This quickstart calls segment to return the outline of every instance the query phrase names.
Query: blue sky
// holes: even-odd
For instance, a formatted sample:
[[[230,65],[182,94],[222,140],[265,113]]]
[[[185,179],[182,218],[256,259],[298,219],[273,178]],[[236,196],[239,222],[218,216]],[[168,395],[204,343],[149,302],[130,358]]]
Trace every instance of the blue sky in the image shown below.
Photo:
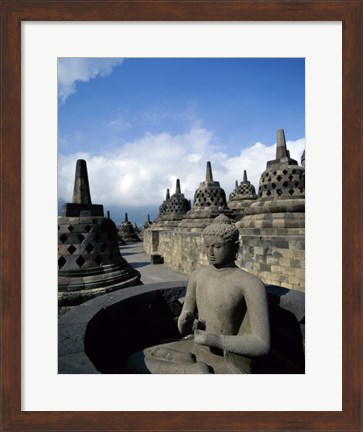
[[[243,170],[247,169],[249,178],[258,188],[258,180],[268,160],[273,159],[277,128],[283,128],[292,156],[299,160],[305,144],[305,59],[160,59],[156,58],[136,59],[58,59],[58,142],[59,164],[58,183],[59,197],[70,201],[76,159],[82,157],[87,160],[93,202],[100,203],[116,212],[114,219],[118,222],[123,211],[139,213],[149,208],[153,218],[165,195],[165,190],[168,186],[173,194],[176,178],[180,178],[182,189],[188,199],[192,199],[195,190],[203,179],[207,160],[212,160],[214,177],[229,195],[237,179],[241,182]]]

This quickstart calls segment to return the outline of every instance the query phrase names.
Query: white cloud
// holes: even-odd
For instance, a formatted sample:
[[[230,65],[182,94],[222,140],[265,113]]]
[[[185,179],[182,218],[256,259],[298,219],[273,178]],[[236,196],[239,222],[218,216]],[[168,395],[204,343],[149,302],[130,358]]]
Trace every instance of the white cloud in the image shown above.
[[[269,146],[259,143],[242,150],[239,156],[230,157],[218,147],[214,145],[215,138],[211,132],[203,128],[194,128],[184,134],[176,135],[171,135],[167,133],[155,134],[148,133],[136,141],[128,143],[117,149],[97,156],[85,153],[78,153],[67,156],[59,155],[59,196],[70,202],[72,196],[75,166],[77,159],[82,158],[87,161],[92,200],[94,203],[134,207],[157,206],[164,200],[166,188],[170,188],[171,194],[175,192],[175,179],[180,178],[182,191],[188,199],[193,199],[194,192],[205,178],[206,161],[211,161],[212,165],[214,180],[219,181],[227,195],[231,192],[235,185],[235,180],[241,181],[243,176],[243,169],[247,170],[248,178],[255,186],[257,192],[260,175],[265,170],[267,161],[275,158],[275,145]],[[305,146],[305,138],[292,142],[288,140],[287,145],[292,157],[300,163],[300,158]]]
[[[63,104],[70,95],[76,92],[76,81],[86,82],[99,76],[104,77],[112,73],[113,68],[123,62],[123,59],[114,59],[110,58],[106,59],[102,58],[58,58],[58,97]]]
[[[141,124],[147,130],[150,126],[155,127],[162,127],[166,122],[169,128],[171,123],[175,123],[184,126],[184,128],[198,128],[202,127],[202,122],[197,113],[197,101],[192,101],[188,101],[184,106],[179,109],[173,109],[165,107],[154,106],[150,106],[146,109],[134,112],[128,108],[121,106],[117,108],[114,116],[106,124],[107,127],[118,130],[128,128],[132,126],[140,127]]]
[[[106,127],[118,131],[122,131],[130,128],[131,127],[131,123],[122,115],[121,114],[117,114],[114,118],[106,123]]]
[[[246,170],[248,179],[255,187],[257,192],[261,174],[266,168],[267,161],[275,159],[276,153],[276,144],[269,146],[259,142],[258,142],[252,146],[242,150],[239,156],[223,160],[222,164],[224,171],[224,175],[221,176],[229,186],[224,189],[229,192],[234,188],[235,180],[241,181],[243,177],[243,171]],[[305,148],[305,138],[298,139],[300,140],[286,142],[287,148],[290,152],[290,157],[298,162],[299,166],[302,153]],[[233,174],[236,177],[232,178]]]

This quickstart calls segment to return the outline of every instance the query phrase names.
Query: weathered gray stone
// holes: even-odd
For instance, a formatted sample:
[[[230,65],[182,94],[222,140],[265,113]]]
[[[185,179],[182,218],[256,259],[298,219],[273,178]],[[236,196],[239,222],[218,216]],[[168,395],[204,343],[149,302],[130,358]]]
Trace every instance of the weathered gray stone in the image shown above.
[[[150,218],[150,216],[148,213],[147,218],[147,219],[142,226],[141,231],[138,235],[141,241],[143,241],[144,237],[144,233],[153,223]]]
[[[166,200],[162,203],[160,207],[158,216],[153,225],[153,229],[158,228],[168,228],[168,229],[177,227],[180,221],[190,209],[190,204],[189,200],[185,198],[184,194],[181,193],[180,180],[177,178],[175,192],[170,198],[169,189],[167,191]]]
[[[209,265],[193,273],[189,281],[184,305],[178,320],[178,327],[181,334],[188,337],[179,341],[156,346],[134,353],[128,360],[129,371],[133,373],[252,373],[253,358],[267,355],[270,348],[270,334],[267,299],[264,285],[261,280],[238,268],[234,263],[238,247],[238,231],[226,215],[220,215],[203,232]]]
[[[301,272],[295,274],[295,269],[305,269],[305,257],[304,253],[305,245],[305,169],[299,166],[295,160],[291,159],[286,146],[284,131],[280,128],[277,132],[276,159],[267,162],[266,170],[262,173],[259,186],[258,199],[246,209],[243,218],[236,224],[241,234],[239,261],[240,266],[261,277],[265,283],[274,283],[299,290],[304,290],[304,276]],[[259,249],[258,245],[262,246],[266,240],[270,243],[270,254],[276,259],[268,261],[265,255]],[[255,247],[251,258],[250,246]],[[272,265],[269,272],[268,265]]]
[[[179,229],[184,229],[193,232],[202,232],[205,227],[216,217],[221,214],[224,214],[229,217],[234,218],[233,212],[229,209],[227,205],[225,191],[220,186],[219,182],[213,180],[213,177],[211,164],[208,160],[206,168],[206,174],[205,181],[200,183],[199,187],[194,194],[194,203],[192,209],[188,211],[178,226]]]
[[[236,180],[236,187],[229,196],[228,207],[232,210],[235,215],[237,221],[243,217],[245,209],[251,205],[257,198],[254,186],[250,182],[247,178],[247,173],[244,169],[243,180],[239,186]]]
[[[140,274],[129,265],[120,253],[117,238],[116,226],[112,220],[103,216],[103,206],[91,204],[86,161],[77,161],[73,200],[78,202],[63,205],[62,215],[58,219],[58,302],[60,307],[73,306],[103,293],[138,284],[140,283]],[[87,215],[83,216],[85,208]]]
[[[164,201],[162,203],[159,208],[159,212],[157,217],[155,221],[154,220],[154,224],[158,224],[161,222],[162,216],[164,216],[166,212],[167,208],[167,204],[170,199],[170,190],[168,189],[166,189],[166,197]]]
[[[58,328],[58,372],[63,374],[102,373],[126,373],[124,363],[129,355],[136,349],[141,350],[148,346],[165,342],[173,338],[172,333],[178,334],[175,321],[180,314],[185,298],[185,282],[165,282],[138,286],[109,293],[75,307],[60,318]],[[275,286],[267,286],[271,334],[271,350],[269,355],[255,360],[253,373],[304,373],[304,320],[305,314],[304,293]],[[135,315],[142,322],[141,333],[135,325]],[[160,303],[166,304],[167,312],[161,312]],[[121,339],[124,343],[120,344]]]
[[[73,197],[72,202],[75,203],[87,205],[92,205],[89,185],[87,167],[85,160],[77,160],[74,186]]]
[[[151,263],[154,264],[163,264],[164,261],[163,260],[162,256],[159,254],[154,254],[156,253],[152,254],[151,255]]]
[[[122,242],[128,244],[126,243],[140,242],[141,240],[138,235],[135,231],[133,226],[128,220],[128,215],[126,212],[124,221],[120,226],[118,232],[118,236],[119,238]]]

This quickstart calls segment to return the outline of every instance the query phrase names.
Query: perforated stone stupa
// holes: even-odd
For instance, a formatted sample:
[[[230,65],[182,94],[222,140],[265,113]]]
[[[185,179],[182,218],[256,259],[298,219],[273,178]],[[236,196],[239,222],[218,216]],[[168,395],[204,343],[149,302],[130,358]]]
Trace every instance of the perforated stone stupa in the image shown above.
[[[305,246],[305,169],[298,165],[297,161],[291,158],[286,146],[284,131],[280,128],[277,132],[276,159],[267,162],[266,170],[262,173],[259,185],[258,199],[245,210],[245,216],[237,223],[241,236],[242,256],[241,265],[258,275],[267,283],[276,284],[290,288],[304,290]]]
[[[208,160],[206,168],[206,176],[205,181],[201,182],[198,189],[196,191],[194,197],[194,203],[192,209],[186,213],[185,218],[179,223],[179,228],[183,229],[187,229],[191,231],[202,231],[207,225],[211,223],[211,219],[213,219],[219,215],[224,214],[230,218],[234,218],[234,214],[227,206],[225,191],[221,188],[219,182],[213,180],[213,177],[211,164]]]
[[[241,219],[244,214],[245,209],[251,205],[257,198],[255,188],[247,178],[247,173],[244,169],[243,180],[238,186],[238,181],[236,181],[236,187],[230,195],[229,197],[228,206],[233,212],[235,215],[237,220]]]
[[[72,203],[67,203],[63,205],[61,216],[58,219],[58,294],[59,306],[74,306],[103,293],[140,284],[140,274],[136,270],[129,266],[126,260],[120,254],[117,237],[117,228],[112,220],[104,216],[102,205],[92,204],[89,185],[86,161],[78,160],[76,166],[76,170]]]
[[[169,188],[167,189],[166,190],[166,197],[165,199],[159,207],[159,210],[158,215],[154,222],[154,225],[158,225],[157,226],[162,224],[162,219],[165,214],[166,214],[167,208],[167,204],[170,199],[170,192]]]
[[[139,237],[141,241],[144,241],[144,235],[145,231],[153,225],[153,223],[150,218],[150,216],[148,213],[147,218],[147,219],[143,224],[141,228],[141,230],[138,234],[138,238]]]
[[[180,181],[181,180],[177,179],[175,193],[164,201],[165,205],[164,213],[159,212],[160,219],[158,225],[162,227],[169,227],[167,228],[177,227],[180,221],[190,209],[190,200],[186,199],[183,193],[181,192]],[[155,223],[153,227],[155,227]]]
[[[124,221],[119,227],[118,236],[126,243],[130,243],[139,242],[141,241],[134,229],[133,225],[129,222],[127,213],[125,213],[125,217]]]
[[[305,198],[305,172],[304,168],[298,166],[297,161],[290,158],[290,154],[286,147],[286,142],[284,132],[281,128],[277,133],[276,159],[267,162],[267,166],[266,169],[261,176],[259,187],[259,199],[271,200],[290,198]],[[283,202],[287,204],[287,200]]]
[[[149,213],[147,216],[147,220],[144,223],[142,227],[142,230],[149,228],[152,224],[153,226],[153,223],[150,218],[150,217]]]

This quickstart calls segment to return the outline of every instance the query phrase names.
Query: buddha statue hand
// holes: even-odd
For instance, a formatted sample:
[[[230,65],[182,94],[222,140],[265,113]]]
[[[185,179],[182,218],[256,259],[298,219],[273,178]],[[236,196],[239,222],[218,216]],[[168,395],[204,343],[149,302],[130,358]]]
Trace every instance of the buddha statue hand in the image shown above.
[[[206,324],[205,320],[199,319],[201,320],[195,319],[193,323],[192,329],[193,331],[198,330],[205,330],[206,328]]]
[[[206,345],[212,347],[223,349],[223,335],[219,335],[202,330],[198,329],[194,331],[194,342],[202,345]]]
[[[193,326],[195,319],[195,315],[191,312],[185,312],[187,313],[183,314],[179,317],[178,324],[179,330],[181,334],[186,335],[191,334],[193,331]]]

